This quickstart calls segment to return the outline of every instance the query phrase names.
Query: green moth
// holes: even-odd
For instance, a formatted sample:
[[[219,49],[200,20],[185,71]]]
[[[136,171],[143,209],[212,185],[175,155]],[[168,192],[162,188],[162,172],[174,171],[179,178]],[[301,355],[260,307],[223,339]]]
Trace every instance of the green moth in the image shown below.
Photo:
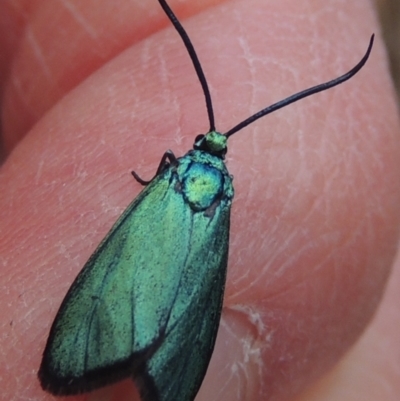
[[[164,0],[158,1],[181,37],[193,63],[204,92],[210,125],[209,133],[196,137],[193,150],[178,159],[170,150],[164,154],[154,178],[150,181],[144,181],[134,172],[133,176],[146,187],[127,208],[95,251],[75,280],[64,299],[51,328],[38,375],[43,389],[55,395],[71,395],[86,392],[130,377],[136,381],[143,401],[193,401],[205,375],[213,351],[221,313],[228,257],[230,213],[234,192],[231,177],[224,163],[228,138],[257,119],[298,100],[342,83],[356,74],[366,63],[373,45],[373,35],[366,53],[359,63],[347,73],[333,80],[302,91],[264,109],[222,134],[215,130],[211,98],[205,77],[194,49],[184,29]]]

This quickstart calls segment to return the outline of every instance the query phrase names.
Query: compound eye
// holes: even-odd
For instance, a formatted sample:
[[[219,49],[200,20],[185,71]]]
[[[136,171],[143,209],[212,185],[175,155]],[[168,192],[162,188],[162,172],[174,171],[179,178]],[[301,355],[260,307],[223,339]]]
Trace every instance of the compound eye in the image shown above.
[[[203,141],[203,140],[205,136],[206,135],[200,134],[196,136],[194,143],[194,149],[201,150],[203,146],[204,148]]]
[[[204,134],[201,134],[197,135],[194,142],[196,143],[200,141],[204,138],[205,135]]]

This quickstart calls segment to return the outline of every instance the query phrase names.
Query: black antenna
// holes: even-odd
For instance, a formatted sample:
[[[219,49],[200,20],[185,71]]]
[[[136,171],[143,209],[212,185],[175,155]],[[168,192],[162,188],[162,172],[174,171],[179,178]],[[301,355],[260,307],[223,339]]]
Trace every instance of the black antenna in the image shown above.
[[[158,0],[161,6],[182,39],[191,59],[193,64],[204,93],[209,121],[210,127],[209,132],[215,131],[215,123],[211,97],[207,82],[205,76],[198,58],[194,48],[186,32],[181,24],[171,9],[165,1],[166,0]]]
[[[365,54],[358,64],[345,74],[332,80],[312,87],[292,95],[256,113],[235,126],[224,134],[227,138],[258,119],[277,110],[297,101],[306,97],[328,89],[340,84],[346,81],[352,77],[364,66],[370,55],[374,40],[374,33],[371,37],[368,48]]]

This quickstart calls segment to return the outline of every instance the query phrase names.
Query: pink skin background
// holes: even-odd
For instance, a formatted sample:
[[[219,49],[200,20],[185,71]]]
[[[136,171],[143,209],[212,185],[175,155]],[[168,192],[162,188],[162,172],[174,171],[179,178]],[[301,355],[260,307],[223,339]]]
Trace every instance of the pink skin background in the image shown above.
[[[377,36],[370,60],[360,73],[343,85],[290,106],[263,119],[230,138],[227,164],[234,179],[236,195],[232,210],[229,270],[223,316],[213,358],[196,401],[286,401],[399,400],[400,388],[400,260],[395,261],[399,221],[400,188],[399,183],[400,161],[399,126],[393,88],[373,4],[365,0],[225,0],[170,1],[171,5],[182,20],[198,52],[212,92],[218,129],[223,132],[254,112],[297,91],[328,80],[348,71],[364,54],[373,31]],[[170,148],[179,156],[191,148],[195,136],[208,128],[203,96],[185,49],[155,0],[3,0],[0,4],[0,39],[3,137],[7,156],[0,173],[0,314],[0,386],[3,400],[49,400],[54,398],[41,390],[36,375],[51,322],[71,282],[121,212],[142,189],[129,174],[132,168],[145,178],[151,178],[164,151]],[[128,381],[72,399],[139,399],[135,387]]]

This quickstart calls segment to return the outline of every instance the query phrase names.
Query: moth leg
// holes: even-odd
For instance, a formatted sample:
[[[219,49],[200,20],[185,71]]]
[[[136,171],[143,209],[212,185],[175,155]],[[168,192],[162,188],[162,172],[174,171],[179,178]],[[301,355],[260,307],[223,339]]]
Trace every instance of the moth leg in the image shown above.
[[[177,159],[171,150],[167,150],[163,155],[161,159],[158,167],[156,173],[152,179],[148,180],[144,180],[134,171],[131,172],[136,181],[140,183],[141,185],[145,186],[149,184],[153,179],[165,170],[168,166],[173,165],[177,165],[178,163]]]

